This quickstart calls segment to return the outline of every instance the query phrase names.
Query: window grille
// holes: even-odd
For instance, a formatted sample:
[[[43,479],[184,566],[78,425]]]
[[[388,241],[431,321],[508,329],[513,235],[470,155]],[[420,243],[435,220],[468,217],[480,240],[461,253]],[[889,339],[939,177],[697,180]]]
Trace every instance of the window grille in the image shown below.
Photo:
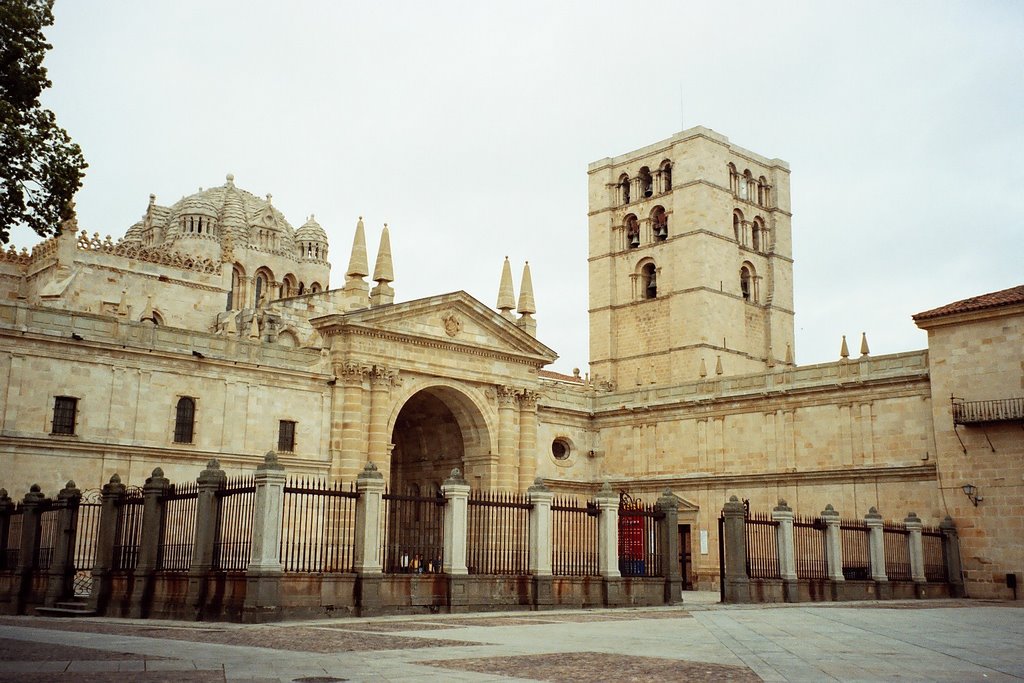
[[[174,443],[192,443],[193,439],[195,406],[194,399],[187,397],[181,397],[177,404],[174,437]]]
[[[280,420],[279,427],[278,451],[283,452],[293,452],[295,443],[295,429],[296,421]]]
[[[53,420],[51,434],[74,434],[77,408],[77,398],[61,396],[55,397]]]

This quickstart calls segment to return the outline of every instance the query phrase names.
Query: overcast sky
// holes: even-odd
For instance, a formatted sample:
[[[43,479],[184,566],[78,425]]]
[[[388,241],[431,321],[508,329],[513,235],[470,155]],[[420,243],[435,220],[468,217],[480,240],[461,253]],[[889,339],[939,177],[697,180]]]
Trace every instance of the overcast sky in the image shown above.
[[[710,127],[744,148],[791,163],[798,364],[836,360],[842,333],[855,345],[865,330],[874,355],[924,348],[928,341],[909,316],[955,300],[1024,283],[1024,176],[1017,167],[1024,153],[1024,2],[577,2],[261,2],[57,0],[46,65],[53,84],[43,101],[83,149],[90,166],[77,203],[82,228],[117,238],[144,213],[150,192],[165,206],[234,172],[236,185],[272,200],[296,228],[313,212],[331,239],[332,286],[342,285],[356,217],[365,216],[371,264],[383,222],[390,224],[398,301],[463,289],[494,307],[503,257],[511,257],[517,294],[522,263],[529,259],[535,287],[539,338],[561,355],[553,370],[587,369],[587,163],[661,140],[695,124]],[[29,246],[35,241],[20,231],[14,244]]]

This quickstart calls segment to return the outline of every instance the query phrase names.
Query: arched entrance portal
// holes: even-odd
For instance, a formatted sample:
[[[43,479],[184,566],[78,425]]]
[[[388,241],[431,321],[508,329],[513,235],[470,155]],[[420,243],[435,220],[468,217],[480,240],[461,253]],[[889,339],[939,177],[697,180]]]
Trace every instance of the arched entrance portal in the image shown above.
[[[466,395],[452,387],[436,386],[423,389],[412,395],[401,408],[394,425],[391,442],[394,446],[391,456],[390,489],[394,493],[433,495],[455,467],[466,473],[466,463],[479,461],[479,457],[490,450],[486,426],[478,409]]]

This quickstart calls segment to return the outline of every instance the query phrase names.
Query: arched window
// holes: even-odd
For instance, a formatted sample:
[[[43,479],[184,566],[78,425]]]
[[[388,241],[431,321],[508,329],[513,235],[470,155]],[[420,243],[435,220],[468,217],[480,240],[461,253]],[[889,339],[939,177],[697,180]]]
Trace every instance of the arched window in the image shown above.
[[[641,272],[641,277],[642,297],[645,299],[653,299],[657,297],[657,270],[654,263],[649,262],[642,267]]]
[[[294,275],[288,274],[283,279],[281,287],[281,294],[282,298],[290,297],[296,295],[297,287]]]
[[[619,189],[621,204],[624,205],[629,204],[631,199],[630,194],[630,180],[628,174],[621,174],[619,181]]]
[[[656,206],[651,213],[652,232],[656,241],[663,241],[667,239],[669,234],[668,227],[668,218],[665,209],[661,206]]]
[[[625,217],[624,221],[626,242],[627,248],[636,248],[640,246],[640,230],[638,218],[634,214],[630,214]]]
[[[195,403],[194,399],[187,397],[182,397],[177,401],[174,435],[174,443],[192,443],[194,430]]]
[[[767,180],[764,176],[760,176],[757,181],[758,187],[758,204],[763,207],[769,207],[769,188]]]
[[[731,192],[737,197],[739,194],[739,177],[738,172],[734,164],[730,163],[727,166],[729,174],[729,184]]]
[[[737,209],[733,213],[733,221],[734,239],[739,243],[743,243],[743,213]]]
[[[267,268],[261,268],[256,274],[254,281],[254,306],[259,306],[262,299],[266,298],[268,301],[273,298],[273,293],[271,289],[271,285],[273,281],[273,275]]]
[[[244,295],[243,288],[245,276],[242,268],[237,264],[233,266],[232,272],[231,287],[228,293],[226,310],[233,310],[236,305],[241,306],[244,300]]]
[[[755,218],[752,224],[751,235],[751,246],[754,251],[760,251],[761,243],[760,237],[761,233],[759,218]]]
[[[641,168],[639,173],[640,191],[641,197],[646,198],[653,196],[653,179],[649,168],[645,166]]]
[[[305,288],[305,284],[304,282],[300,282],[298,286],[298,295],[302,295],[306,293]]]
[[[661,178],[661,192],[669,192],[672,188],[672,163],[668,160],[664,160],[660,166]]]
[[[744,171],[744,173],[741,182],[741,189],[740,194],[741,198],[751,201],[754,201],[756,197],[756,193],[755,182],[749,169]]]
[[[309,292],[312,293],[318,293],[321,291],[321,287],[319,283],[315,282],[314,282],[310,284]]]
[[[741,267],[740,272],[740,285],[741,295],[744,300],[751,303],[757,303],[756,274],[753,265],[746,261]]]

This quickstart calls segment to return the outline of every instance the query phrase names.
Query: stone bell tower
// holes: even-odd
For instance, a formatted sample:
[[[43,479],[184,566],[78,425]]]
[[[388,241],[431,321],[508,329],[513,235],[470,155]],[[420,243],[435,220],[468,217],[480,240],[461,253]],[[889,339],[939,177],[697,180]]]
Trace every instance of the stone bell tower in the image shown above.
[[[589,296],[591,372],[597,381],[611,381],[621,391],[639,385],[664,385],[761,371],[779,364],[793,364],[794,341],[791,222],[788,163],[778,159],[768,159],[734,145],[727,138],[707,128],[695,127],[633,152],[589,164]]]

